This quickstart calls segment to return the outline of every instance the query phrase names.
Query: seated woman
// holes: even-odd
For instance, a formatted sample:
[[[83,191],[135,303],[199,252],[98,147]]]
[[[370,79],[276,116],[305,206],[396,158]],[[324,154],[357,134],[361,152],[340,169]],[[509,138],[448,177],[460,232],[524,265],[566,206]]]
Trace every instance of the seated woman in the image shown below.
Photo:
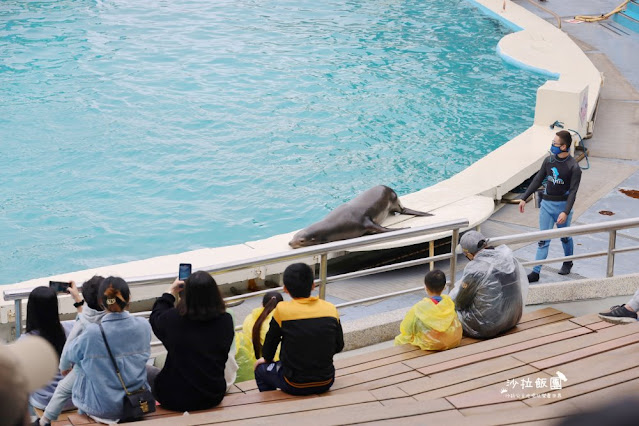
[[[150,353],[151,326],[145,319],[132,316],[125,309],[129,306],[130,292],[128,285],[122,278],[108,277],[101,282],[98,293],[100,303],[106,313],[102,318],[101,324],[87,324],[83,333],[73,340],[66,351],[68,360],[75,365],[76,378],[72,391],[72,401],[81,411],[99,421],[113,423],[122,418],[123,414],[125,391],[117,375],[105,342],[105,338],[118,366],[123,382],[130,393],[145,387],[148,389],[146,366]],[[101,327],[104,332],[103,338]]]
[[[67,361],[67,353],[72,341],[80,335],[84,330],[87,324],[100,322],[105,313],[100,306],[98,300],[98,293],[100,284],[104,278],[100,276],[95,276],[82,284],[82,301],[73,284],[69,289],[76,301],[75,305],[79,311],[72,329],[68,336],[59,361],[59,367],[65,377],[59,382],[51,399],[45,410],[43,415],[40,419],[40,426],[46,426],[59,417],[61,410],[71,404],[72,390],[76,375],[72,364]]]
[[[242,330],[236,333],[236,342],[237,352],[235,357],[239,367],[236,381],[239,382],[250,380],[254,378],[254,364],[262,355],[262,347],[273,315],[273,311],[279,302],[283,301],[282,294],[276,291],[271,291],[264,294],[261,307],[256,308],[245,318]],[[274,359],[274,361],[279,361],[279,349]]]
[[[155,334],[162,342],[168,352],[165,364],[162,370],[149,366],[149,380],[154,395],[164,408],[177,411],[190,411],[212,408],[220,403],[235,377],[236,364],[234,358],[234,328],[232,316],[226,311],[225,305],[215,281],[207,272],[199,271],[190,275],[184,282],[176,280],[162,296],[156,300],[150,318],[150,322]],[[230,383],[224,378],[228,360],[234,367]],[[175,305],[178,295],[182,289],[184,297]]]
[[[55,349],[59,357],[60,357],[67,338],[73,327],[75,321],[59,321],[58,300],[56,292],[50,288],[42,286],[36,288],[30,293],[27,304],[26,329],[26,335],[35,335],[40,336],[47,340]],[[59,370],[55,377],[44,387],[33,392],[29,398],[29,402],[33,407],[44,410],[51,399],[59,382],[62,380],[62,375]],[[77,294],[74,283],[69,291],[73,294]],[[72,409],[73,405],[69,402],[62,409]]]

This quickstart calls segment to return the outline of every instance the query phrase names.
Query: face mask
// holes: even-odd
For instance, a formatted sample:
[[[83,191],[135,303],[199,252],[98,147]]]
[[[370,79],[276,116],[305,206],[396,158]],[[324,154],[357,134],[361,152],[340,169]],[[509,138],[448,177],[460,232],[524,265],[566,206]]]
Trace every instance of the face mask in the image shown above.
[[[553,155],[557,155],[563,152],[560,147],[559,147],[552,145],[551,146],[550,151]]]

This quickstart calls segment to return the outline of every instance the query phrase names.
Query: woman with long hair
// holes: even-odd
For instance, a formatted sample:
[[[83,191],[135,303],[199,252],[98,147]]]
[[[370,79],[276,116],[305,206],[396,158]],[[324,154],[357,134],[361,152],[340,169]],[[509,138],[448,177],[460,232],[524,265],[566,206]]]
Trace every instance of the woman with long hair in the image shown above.
[[[237,375],[237,381],[239,382],[254,379],[254,364],[262,355],[262,346],[269,328],[269,325],[273,315],[273,311],[279,302],[283,301],[282,294],[276,291],[271,291],[264,294],[262,301],[262,306],[254,309],[244,320],[242,330],[236,333],[236,342],[237,352],[235,357],[239,367]],[[279,349],[275,357],[275,361],[279,360]]]
[[[162,342],[168,353],[163,368],[148,367],[149,380],[154,395],[164,408],[177,411],[190,411],[212,408],[221,402],[229,386],[233,383],[237,367],[233,356],[235,349],[233,345],[234,329],[232,316],[226,311],[225,304],[215,281],[211,275],[203,271],[198,271],[190,275],[184,282],[176,280],[162,296],[156,300],[150,318],[150,322],[155,334]],[[175,303],[179,293],[183,293],[179,302]]]
[[[125,390],[117,374],[107,346],[116,362],[123,382],[129,392],[134,392],[148,386],[146,371],[146,364],[150,355],[151,327],[145,319],[132,316],[127,310],[130,299],[129,285],[120,277],[108,277],[101,282],[98,291],[98,300],[105,312],[100,323],[87,324],[84,332],[71,342],[70,346],[65,351],[69,361],[75,364],[76,378],[72,393],[73,403],[82,411],[96,420],[109,423],[123,418],[123,400],[125,396]]]
[[[27,304],[26,329],[26,335],[37,335],[42,337],[50,343],[54,348],[59,358],[61,354],[68,335],[73,327],[74,321],[59,321],[58,300],[56,292],[48,287],[41,286],[36,288],[30,293]],[[51,398],[60,380],[62,380],[62,375],[59,371],[52,381],[44,387],[32,393],[29,399],[31,405],[39,409],[45,409]],[[77,294],[74,282],[68,291]],[[63,409],[73,409],[73,405],[69,403]]]

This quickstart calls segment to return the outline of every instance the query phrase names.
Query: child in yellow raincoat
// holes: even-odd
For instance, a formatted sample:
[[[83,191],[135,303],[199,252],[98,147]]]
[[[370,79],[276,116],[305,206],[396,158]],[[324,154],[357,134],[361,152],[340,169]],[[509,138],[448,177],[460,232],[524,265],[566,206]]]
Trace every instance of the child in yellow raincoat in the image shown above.
[[[262,301],[262,307],[255,308],[244,320],[242,330],[237,332],[235,336],[235,342],[237,350],[235,358],[239,367],[237,374],[236,382],[240,382],[254,379],[254,363],[262,356],[261,351],[273,314],[273,312],[278,303],[284,299],[278,291],[272,291],[265,294]],[[275,357],[275,361],[279,360],[279,347]]]
[[[425,279],[426,292],[428,296],[413,306],[409,311],[400,326],[400,334],[395,339],[395,345],[410,344],[417,346],[424,350],[445,350],[459,346],[462,336],[462,327],[455,310],[455,305],[451,298],[446,295],[441,295],[446,283],[445,274],[440,270],[433,270],[426,274]]]

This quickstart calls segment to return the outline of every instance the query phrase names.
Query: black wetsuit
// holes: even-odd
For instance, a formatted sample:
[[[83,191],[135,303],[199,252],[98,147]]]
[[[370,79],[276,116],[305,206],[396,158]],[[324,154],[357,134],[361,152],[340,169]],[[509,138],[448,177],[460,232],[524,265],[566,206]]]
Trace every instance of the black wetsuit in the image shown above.
[[[546,179],[544,198],[550,201],[567,201],[563,213],[569,214],[574,204],[581,177],[581,170],[575,159],[571,156],[561,159],[554,155],[546,158],[543,163],[540,169],[523,195],[521,199],[526,200],[542,183]]]

